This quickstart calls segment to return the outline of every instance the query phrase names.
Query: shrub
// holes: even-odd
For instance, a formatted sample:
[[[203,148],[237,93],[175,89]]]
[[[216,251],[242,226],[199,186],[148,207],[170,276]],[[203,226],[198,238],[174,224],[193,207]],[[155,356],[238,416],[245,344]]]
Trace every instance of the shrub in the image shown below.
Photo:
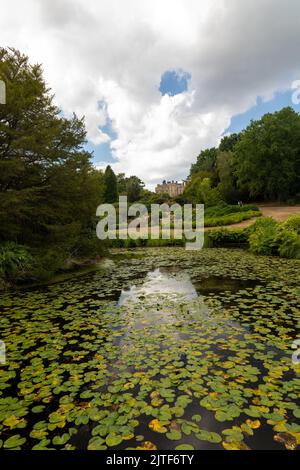
[[[216,206],[205,208],[205,213],[206,217],[218,217],[236,213],[241,213],[251,211],[259,212],[258,206],[254,205],[247,205],[241,206],[235,205],[231,205],[224,203],[217,206]]]
[[[35,257],[34,264],[28,276],[33,279],[40,280],[45,280],[49,279],[57,272],[62,268],[65,262],[68,257],[68,254],[62,248],[56,247],[55,248],[51,248]]]
[[[103,256],[105,253],[105,243],[97,238],[96,233],[92,230],[85,230],[81,235],[72,249],[72,255],[79,257],[87,257],[91,258],[92,257]]]
[[[273,255],[278,253],[278,249],[277,234],[278,224],[274,219],[270,218],[262,218],[257,220],[255,224],[249,229],[249,247],[251,252],[255,254],[266,255]]]
[[[208,227],[230,225],[234,224],[239,223],[245,220],[248,220],[255,217],[260,217],[261,213],[258,211],[252,211],[248,211],[235,213],[221,216],[211,217],[205,217],[205,226]]]
[[[226,229],[218,229],[216,230],[212,230],[205,233],[206,246],[211,247],[217,247],[226,246],[232,244],[248,244],[248,234],[247,230],[243,229],[230,230]]]
[[[288,229],[285,229],[284,231],[280,233],[280,238],[279,253],[281,257],[293,259],[300,259],[300,236],[296,231]]]
[[[299,236],[300,234],[300,215],[296,215],[289,217],[287,220],[280,225],[280,229],[287,230],[291,230],[295,231]]]
[[[0,246],[0,275],[4,278],[13,279],[19,275],[32,264],[32,257],[28,250],[28,248],[22,245],[19,245],[14,242],[6,242]]]
[[[280,224],[277,230],[277,235],[276,240],[278,247],[279,253],[281,257],[299,259],[300,257],[300,215],[296,215],[290,217],[284,222]]]

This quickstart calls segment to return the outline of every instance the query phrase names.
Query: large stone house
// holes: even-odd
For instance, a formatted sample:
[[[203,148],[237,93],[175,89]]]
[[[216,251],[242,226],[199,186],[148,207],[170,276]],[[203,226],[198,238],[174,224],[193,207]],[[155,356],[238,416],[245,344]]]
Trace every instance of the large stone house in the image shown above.
[[[176,197],[182,194],[183,194],[185,186],[185,182],[180,183],[176,181],[163,181],[163,183],[156,186],[155,191],[158,194],[167,194],[171,197]]]

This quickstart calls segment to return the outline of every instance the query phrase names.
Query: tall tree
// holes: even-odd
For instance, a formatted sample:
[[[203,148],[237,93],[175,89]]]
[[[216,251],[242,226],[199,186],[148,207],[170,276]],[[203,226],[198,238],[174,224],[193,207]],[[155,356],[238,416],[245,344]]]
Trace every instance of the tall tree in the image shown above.
[[[191,166],[190,176],[200,172],[210,172],[210,177],[214,185],[217,181],[217,176],[216,169],[217,163],[218,149],[214,147],[213,148],[202,150],[198,157],[196,163]]]
[[[59,245],[71,252],[77,246],[83,232],[93,225],[96,206],[101,202],[102,174],[93,169],[91,162],[91,155],[84,150],[85,134],[84,121],[75,115],[70,119],[62,117],[60,111],[53,103],[53,98],[44,82],[41,65],[31,65],[28,58],[15,49],[2,49],[0,51],[0,78],[6,82],[7,96],[7,104],[0,107],[0,241],[10,240],[46,249],[52,244]]]
[[[139,200],[142,194],[143,188],[144,188],[144,184],[139,178],[135,176],[132,176],[127,179],[126,188],[126,192],[128,197],[128,201],[130,202],[134,202]]]
[[[228,203],[236,203],[238,199],[244,199],[248,196],[246,194],[242,194],[237,188],[237,184],[236,177],[234,173],[234,162],[233,153],[229,151],[223,151],[218,154],[217,161],[217,168],[219,181],[218,188],[223,199]]]
[[[235,147],[235,165],[239,188],[248,190],[251,197],[259,197],[269,200],[276,200],[285,201],[290,198],[296,197],[300,198],[300,116],[292,108],[288,107],[272,114],[267,114],[257,121],[253,121],[242,134],[240,140]]]
[[[104,179],[105,189],[104,196],[105,202],[110,203],[114,203],[117,201],[118,197],[118,189],[117,178],[115,174],[110,165],[109,164],[106,168],[104,175]]]

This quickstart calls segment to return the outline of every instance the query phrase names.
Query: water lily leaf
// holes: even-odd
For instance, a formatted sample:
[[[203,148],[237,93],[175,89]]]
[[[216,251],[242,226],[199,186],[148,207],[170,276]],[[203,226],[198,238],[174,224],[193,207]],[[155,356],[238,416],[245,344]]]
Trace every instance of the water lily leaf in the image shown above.
[[[99,437],[100,436],[96,436],[92,438],[89,441],[87,449],[90,450],[105,450],[106,448],[105,444],[104,446],[105,440]]]
[[[250,448],[243,442],[237,442],[233,441],[231,442],[223,441],[222,444],[225,450],[233,451],[238,450],[250,450]]]
[[[186,444],[182,444],[180,445],[175,447],[175,450],[194,450],[194,447],[192,445]]]
[[[21,447],[26,441],[26,439],[21,437],[18,433],[17,435],[14,435],[9,438],[4,442],[3,447],[6,449],[12,449]]]
[[[106,442],[107,446],[112,447],[119,445],[122,441],[123,440],[122,436],[120,436],[116,435],[110,434],[106,437]]]
[[[5,419],[3,422],[4,425],[10,427],[11,429],[18,428],[24,428],[26,425],[26,420],[23,418],[17,418],[17,417],[12,415]]]
[[[161,433],[165,433],[167,432],[167,428],[161,424],[161,422],[157,419],[153,419],[149,424],[149,428],[156,432]]]
[[[38,406],[36,406],[31,409],[32,412],[35,413],[40,413],[44,411],[45,407],[46,406],[40,405]]]
[[[196,422],[197,423],[199,423],[201,420],[202,419],[201,415],[197,414],[196,414],[192,416],[192,420]]]
[[[246,425],[250,427],[252,429],[258,429],[261,425],[260,420],[253,420],[247,419],[246,421]]]
[[[52,441],[54,445],[64,445],[70,439],[70,435],[66,433],[65,433],[61,436],[55,436]]]
[[[293,410],[293,414],[296,418],[300,419],[300,408],[297,408]]]
[[[173,428],[170,432],[166,433],[166,437],[169,439],[174,441],[179,440],[182,438],[182,435],[180,431],[174,429]]]
[[[44,439],[39,442],[39,443],[32,447],[32,450],[47,450],[49,445],[51,441],[47,439]]]

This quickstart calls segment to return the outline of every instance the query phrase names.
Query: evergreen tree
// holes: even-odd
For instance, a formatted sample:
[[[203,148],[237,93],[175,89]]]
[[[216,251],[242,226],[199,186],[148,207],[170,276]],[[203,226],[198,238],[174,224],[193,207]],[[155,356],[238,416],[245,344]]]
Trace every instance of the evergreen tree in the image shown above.
[[[59,247],[67,254],[79,250],[83,233],[95,226],[95,212],[103,197],[103,174],[92,167],[90,154],[84,150],[85,134],[84,121],[75,115],[70,119],[62,117],[60,111],[53,103],[53,98],[44,81],[41,65],[31,65],[27,57],[15,50],[0,48],[0,78],[5,81],[7,92],[7,104],[0,107],[0,240],[25,244],[39,250],[48,250],[51,246],[57,252]]]
[[[117,202],[118,198],[118,187],[117,178],[115,174],[110,165],[109,164],[106,168],[104,175],[104,181],[105,187],[104,198],[106,203],[112,203],[110,204]]]

